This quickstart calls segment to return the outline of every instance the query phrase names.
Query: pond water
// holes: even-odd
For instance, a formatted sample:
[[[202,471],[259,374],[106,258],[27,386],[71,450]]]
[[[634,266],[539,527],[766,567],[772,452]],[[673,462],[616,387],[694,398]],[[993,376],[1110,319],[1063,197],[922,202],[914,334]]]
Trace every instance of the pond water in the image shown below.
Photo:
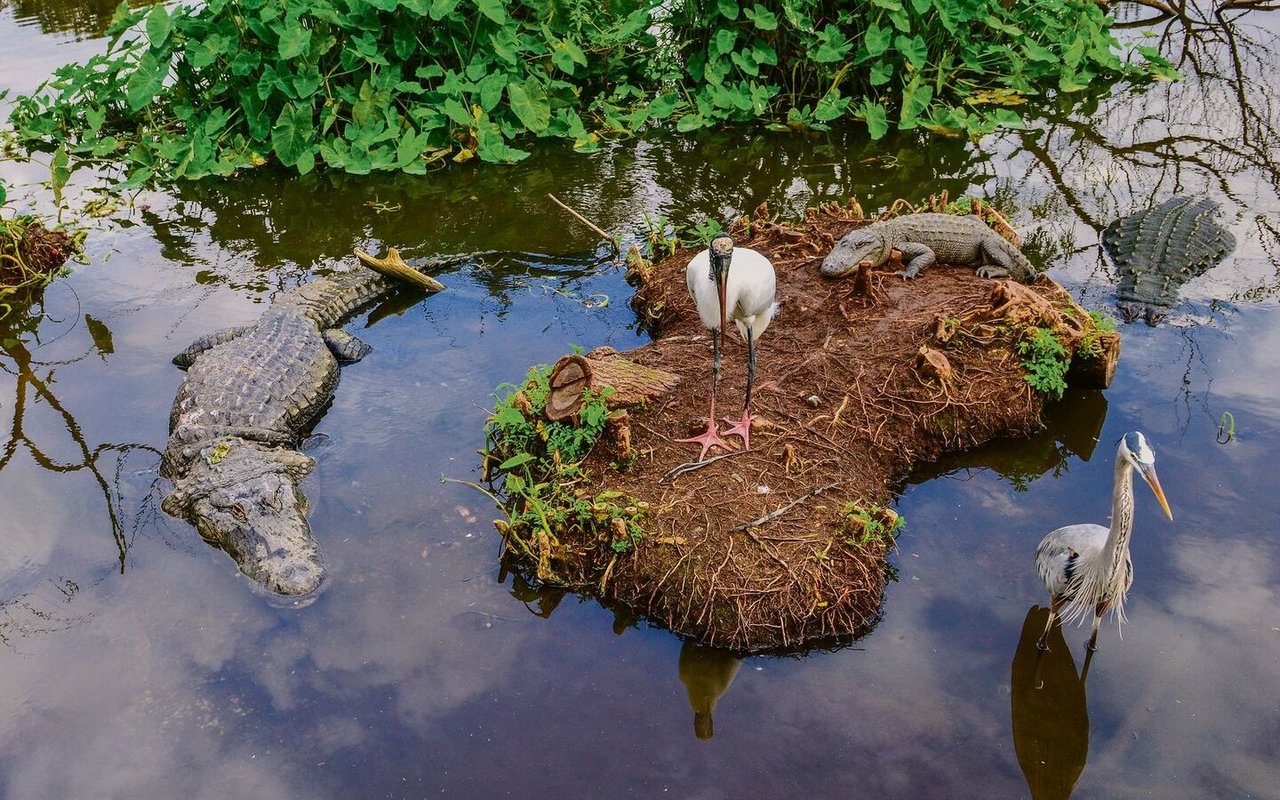
[[[871,144],[853,134],[654,136],[583,156],[549,143],[516,167],[464,166],[425,178],[249,177],[144,195],[89,233],[86,263],[0,323],[0,759],[0,797],[541,797],[1280,798],[1280,544],[1275,462],[1280,455],[1280,93],[1280,15],[1254,11],[1226,25],[1169,26],[1159,40],[1188,78],[1047,110],[1029,129],[969,143],[913,135]],[[494,510],[478,492],[439,477],[474,478],[491,391],[577,346],[642,344],[626,302],[630,291],[593,236],[546,200],[551,191],[607,230],[643,236],[646,214],[683,225],[749,211],[763,201],[785,217],[821,201],[857,197],[868,209],[942,190],[991,196],[1026,234],[1028,252],[1087,307],[1114,310],[1114,272],[1097,248],[1107,222],[1180,193],[1213,196],[1239,245],[1226,261],[1181,288],[1181,301],[1159,325],[1123,324],[1123,355],[1109,391],[1068,393],[1037,437],[998,443],[919,470],[897,502],[907,520],[879,626],[843,650],[742,659],[692,646],[629,615],[571,595],[536,591],[498,570]],[[264,596],[187,524],[159,512],[158,458],[180,373],[168,359],[201,333],[252,320],[278,292],[349,260],[353,246],[411,256],[491,250],[480,262],[440,275],[448,290],[424,300],[381,306],[347,325],[376,349],[344,374],[310,449],[319,466],[304,484],[313,528],[331,570],[326,590],[301,609]],[[1141,485],[1132,551],[1136,577],[1122,639],[1109,621],[1082,682],[1084,630],[1072,627],[1038,666],[1029,649],[1045,618],[1032,555],[1042,534],[1066,522],[1106,522],[1116,439],[1138,427],[1151,438],[1175,518],[1169,523]],[[0,88],[31,89],[55,66],[99,49],[88,5],[0,2]],[[40,166],[0,164],[17,204],[48,211]],[[1235,437],[1220,445],[1220,421],[1230,412]]]

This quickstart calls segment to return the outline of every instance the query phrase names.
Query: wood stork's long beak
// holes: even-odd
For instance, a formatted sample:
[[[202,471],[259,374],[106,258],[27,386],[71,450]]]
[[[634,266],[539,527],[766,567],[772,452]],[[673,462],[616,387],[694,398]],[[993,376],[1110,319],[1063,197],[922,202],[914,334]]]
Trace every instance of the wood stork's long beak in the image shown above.
[[[1169,506],[1156,473],[1154,465],[1146,465],[1139,468],[1139,471],[1145,482],[1149,485],[1167,516],[1171,521],[1173,518],[1172,513]]]
[[[727,313],[726,303],[727,287],[727,280],[730,263],[728,258],[720,258],[713,256],[713,271],[717,288],[720,317],[720,328],[721,336],[726,335]]]

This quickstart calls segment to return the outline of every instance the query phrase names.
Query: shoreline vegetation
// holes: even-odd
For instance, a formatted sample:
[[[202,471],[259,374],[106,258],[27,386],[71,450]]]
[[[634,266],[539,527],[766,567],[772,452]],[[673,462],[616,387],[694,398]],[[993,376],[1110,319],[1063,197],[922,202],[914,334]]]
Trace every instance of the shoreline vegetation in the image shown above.
[[[1078,91],[1093,83],[1177,78],[1177,74],[1153,47],[1120,45],[1106,10],[1090,0],[783,0],[765,2],[728,0],[614,0],[603,5],[576,0],[213,0],[199,5],[120,7],[108,29],[106,50],[83,63],[65,65],[31,95],[13,97],[10,121],[17,142],[28,151],[50,152],[61,164],[106,166],[123,190],[274,165],[302,175],[317,169],[420,174],[472,159],[505,164],[523,159],[532,137],[568,139],[579,152],[660,124],[684,133],[732,124],[784,131],[821,131],[836,123],[864,124],[872,140],[896,128],[970,137],[1022,123],[1015,108],[1031,99]]]

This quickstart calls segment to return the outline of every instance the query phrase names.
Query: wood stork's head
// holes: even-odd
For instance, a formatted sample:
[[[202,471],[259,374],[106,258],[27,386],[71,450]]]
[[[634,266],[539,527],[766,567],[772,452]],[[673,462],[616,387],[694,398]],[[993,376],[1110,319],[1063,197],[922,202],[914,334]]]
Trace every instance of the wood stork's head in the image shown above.
[[[1172,520],[1172,514],[1157,476],[1155,468],[1155,455],[1143,433],[1133,430],[1122,437],[1118,449],[1118,458],[1130,464],[1150,487],[1168,518]]]
[[[734,248],[733,238],[727,232],[719,232],[711,241],[709,247],[710,267],[711,271],[710,278],[718,284],[723,282],[727,276]]]

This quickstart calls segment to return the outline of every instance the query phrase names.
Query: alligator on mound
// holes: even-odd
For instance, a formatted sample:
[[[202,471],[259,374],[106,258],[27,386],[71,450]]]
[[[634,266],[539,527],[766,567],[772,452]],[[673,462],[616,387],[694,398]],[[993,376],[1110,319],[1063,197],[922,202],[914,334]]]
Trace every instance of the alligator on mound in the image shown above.
[[[489,424],[488,474],[506,471],[506,520],[497,523],[517,568],[532,581],[596,594],[701,643],[747,652],[836,644],[865,633],[877,622],[897,520],[887,506],[913,467],[998,437],[1025,435],[1040,427],[1046,398],[1027,381],[1028,342],[1052,338],[1072,364],[1065,380],[1089,388],[1108,385],[1120,349],[1117,333],[1104,331],[1047,276],[1028,284],[984,278],[968,267],[933,266],[909,282],[893,273],[903,267],[896,255],[883,270],[859,269],[851,280],[823,278],[819,266],[840,238],[873,222],[853,203],[814,210],[802,222],[778,224],[762,209],[731,227],[737,244],[763,252],[775,264],[780,310],[759,344],[751,449],[713,457],[691,469],[698,448],[675,441],[704,429],[710,378],[709,337],[687,295],[683,276],[692,251],[680,251],[654,265],[632,255],[630,277],[639,285],[633,304],[657,339],[624,355],[603,349],[563,359],[554,370],[535,372],[527,384],[501,402]],[[745,344],[726,336],[720,394],[732,415],[745,387]],[[603,431],[599,444],[577,464],[551,447],[589,429]],[[577,428],[561,429],[567,411]]]
[[[304,514],[305,504],[297,485],[314,465],[313,460],[296,449],[300,435],[330,400],[339,377],[339,362],[350,363],[369,353],[369,346],[334,326],[360,308],[398,288],[388,277],[434,292],[443,285],[403,264],[393,248],[385,261],[356,252],[367,269],[331,275],[298,287],[279,297],[253,325],[219,331],[201,338],[173,359],[188,370],[172,406],[169,437],[161,472],[175,484],[161,505],[167,513],[190,520],[208,542],[229,552],[243,573],[274,593],[293,596],[314,592],[324,579],[325,569]],[[436,267],[459,260],[447,258],[428,265]]]
[[[1180,285],[1204,273],[1227,257],[1235,247],[1235,236],[1216,222],[1219,205],[1209,198],[1173,197],[1156,207],[1138,212],[1114,221],[1102,232],[1102,246],[1118,269],[1120,279],[1116,291],[1119,309],[1128,322],[1141,318],[1152,326],[1158,323],[1177,302]]]

